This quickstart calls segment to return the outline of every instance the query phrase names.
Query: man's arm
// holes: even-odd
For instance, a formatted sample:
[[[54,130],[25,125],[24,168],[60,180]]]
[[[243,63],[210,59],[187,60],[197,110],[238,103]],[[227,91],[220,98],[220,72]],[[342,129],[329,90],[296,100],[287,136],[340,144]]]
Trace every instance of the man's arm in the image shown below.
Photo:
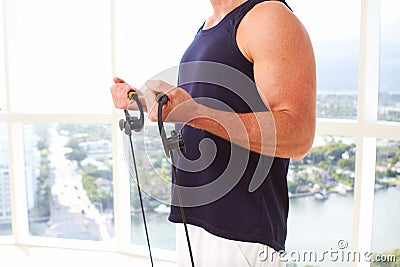
[[[316,90],[315,61],[311,42],[306,31],[299,20],[281,2],[264,2],[255,6],[244,18],[239,27],[237,34],[237,41],[240,49],[247,59],[254,63],[254,70],[255,82],[261,96],[271,111],[239,114],[215,110],[195,103],[186,95],[183,89],[171,90],[169,94],[172,101],[169,105],[167,114],[174,110],[166,121],[185,121],[191,126],[205,130],[236,144],[262,154],[279,157],[298,159],[302,158],[310,149],[314,138],[315,128],[315,106]],[[146,85],[151,89],[161,85],[156,86],[150,82]],[[186,101],[181,107],[177,104]],[[150,115],[150,119],[155,119],[154,115]]]
[[[245,17],[239,27],[237,37],[238,44],[242,52],[254,65],[255,82],[259,91],[260,95],[264,97],[268,104],[275,122],[276,132],[276,155],[295,159],[303,157],[311,149],[315,131],[316,87],[316,71],[314,55],[312,45],[308,35],[302,24],[290,10],[282,2],[268,1],[255,6]],[[264,125],[260,126],[265,129]]]

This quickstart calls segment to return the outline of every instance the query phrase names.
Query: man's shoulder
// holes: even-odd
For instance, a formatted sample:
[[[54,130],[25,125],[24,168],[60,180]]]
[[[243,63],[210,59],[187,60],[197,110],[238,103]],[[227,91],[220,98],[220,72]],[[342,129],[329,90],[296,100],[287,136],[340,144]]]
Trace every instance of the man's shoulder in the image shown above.
[[[299,26],[300,22],[291,10],[283,3],[279,1],[264,1],[254,6],[246,15],[243,20],[243,25],[261,30],[264,29],[282,28],[282,26]]]
[[[296,42],[309,42],[307,33],[302,23],[285,4],[279,1],[264,1],[254,6],[244,17],[239,27],[238,31],[237,40],[240,45],[243,45],[244,49],[250,55],[256,50],[266,51],[267,50],[276,50],[277,48],[283,48],[282,44],[290,45]]]
[[[253,9],[251,10],[258,12],[281,11],[282,12],[290,11],[291,12],[289,8],[281,1],[277,0],[271,0],[269,1],[263,1],[255,5]]]

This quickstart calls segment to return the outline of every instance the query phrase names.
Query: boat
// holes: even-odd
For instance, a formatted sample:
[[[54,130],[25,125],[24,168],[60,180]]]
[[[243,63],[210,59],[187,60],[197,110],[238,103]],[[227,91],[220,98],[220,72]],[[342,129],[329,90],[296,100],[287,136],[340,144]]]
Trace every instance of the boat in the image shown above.
[[[325,192],[321,191],[316,191],[318,192],[315,192],[313,196],[314,196],[315,199],[320,200],[325,200],[329,197],[328,196]]]
[[[156,211],[154,212],[165,214],[170,212],[170,208],[166,205],[164,204],[160,204],[160,205],[156,207],[153,211]]]

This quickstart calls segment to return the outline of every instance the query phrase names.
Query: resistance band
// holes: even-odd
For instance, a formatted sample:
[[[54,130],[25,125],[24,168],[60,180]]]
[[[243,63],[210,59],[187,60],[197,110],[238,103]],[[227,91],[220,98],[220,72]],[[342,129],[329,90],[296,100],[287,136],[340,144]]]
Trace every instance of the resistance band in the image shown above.
[[[168,97],[164,94],[157,94],[158,110],[158,126],[164,149],[166,156],[171,159],[172,169],[176,184],[176,188],[182,219],[184,226],[188,247],[192,267],[195,267],[186,220],[184,209],[178,184],[176,169],[174,159],[173,151],[176,150],[180,153],[184,152],[185,147],[183,139],[180,133],[177,133],[175,130],[171,131],[171,136],[167,138],[162,119],[162,108],[168,101]],[[134,170],[139,198],[143,220],[145,231],[151,265],[153,267],[154,266],[150,242],[144,209],[139,178],[137,168],[132,139],[132,131],[138,132],[142,131],[144,124],[144,111],[139,99],[138,95],[133,92],[129,92],[128,96],[136,102],[140,113],[140,118],[131,116],[127,110],[124,110],[126,120],[122,119],[119,122],[119,127],[129,138]]]

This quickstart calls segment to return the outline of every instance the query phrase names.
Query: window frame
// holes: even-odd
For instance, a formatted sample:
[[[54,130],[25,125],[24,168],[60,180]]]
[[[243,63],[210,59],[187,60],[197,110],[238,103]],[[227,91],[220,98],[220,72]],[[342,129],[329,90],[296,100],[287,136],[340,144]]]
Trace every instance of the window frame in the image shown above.
[[[6,78],[0,84],[5,93],[7,110],[0,114],[0,123],[6,124],[8,137],[9,169],[12,217],[12,236],[0,236],[0,243],[22,245],[68,248],[74,248],[105,251],[114,251],[142,256],[148,254],[143,246],[132,245],[131,238],[130,197],[128,173],[121,150],[123,146],[123,138],[118,126],[118,121],[123,115],[114,109],[111,114],[31,114],[8,112],[12,110],[8,84],[8,60],[7,56],[8,34],[6,12],[6,0],[1,0],[0,11],[3,19],[0,23],[2,33],[0,49],[0,53],[5,56],[0,76]],[[108,124],[112,125],[114,201],[115,229],[115,239],[111,241],[66,240],[54,238],[31,236],[29,234],[26,194],[25,190],[26,186],[24,171],[24,153],[22,129],[23,123],[49,123]],[[380,38],[376,38],[380,33],[380,0],[360,0],[361,10],[359,56],[358,99],[358,107],[357,118],[353,120],[317,118],[317,124],[316,135],[321,136],[329,135],[351,137],[356,139],[356,155],[353,222],[352,251],[370,251],[372,240],[376,154],[376,143],[378,139],[400,140],[400,123],[396,122],[377,121],[378,109]],[[127,0],[109,0],[110,5],[111,63],[111,73],[115,74],[129,66],[127,60],[124,56],[128,48],[124,42],[128,33],[126,24],[127,16],[124,9]],[[164,259],[174,261],[174,252],[159,249],[155,249],[155,256]],[[369,262],[352,263],[352,266],[369,266]]]

